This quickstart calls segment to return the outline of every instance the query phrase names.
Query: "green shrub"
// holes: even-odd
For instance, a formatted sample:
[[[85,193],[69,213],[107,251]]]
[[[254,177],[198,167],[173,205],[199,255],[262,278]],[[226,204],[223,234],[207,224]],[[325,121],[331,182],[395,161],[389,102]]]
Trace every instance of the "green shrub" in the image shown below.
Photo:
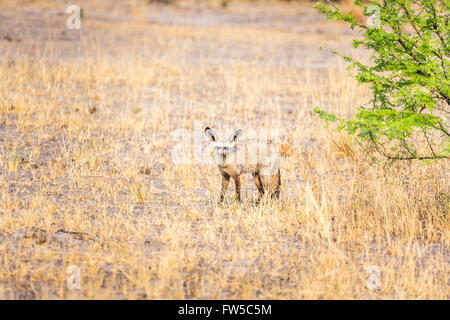
[[[386,0],[384,1],[368,1],[367,6],[359,1],[354,2],[355,6],[363,7],[365,16],[371,16],[366,24],[357,22],[351,14],[344,14],[333,4],[326,6],[318,4],[316,8],[326,15],[329,20],[335,19],[347,22],[352,29],[359,31],[362,35],[362,39],[352,40],[355,49],[361,46],[370,51],[370,65],[357,61],[350,57],[334,52],[350,63],[359,84],[368,84],[371,90],[372,98],[367,105],[358,107],[355,117],[348,119],[340,118],[334,114],[315,108],[316,112],[326,121],[337,122],[338,127],[358,136],[365,146],[375,150],[389,160],[430,159],[450,158],[449,113],[450,96],[449,73],[449,57],[450,53],[449,34],[449,23],[450,1],[446,0],[441,1],[421,0],[416,1],[404,0]]]

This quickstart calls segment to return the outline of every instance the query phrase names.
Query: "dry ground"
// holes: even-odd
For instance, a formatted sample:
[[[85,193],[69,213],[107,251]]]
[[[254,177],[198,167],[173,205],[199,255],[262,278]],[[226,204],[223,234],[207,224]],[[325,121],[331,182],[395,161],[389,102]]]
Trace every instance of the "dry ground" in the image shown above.
[[[344,26],[329,24],[308,5],[289,3],[253,3],[233,1],[225,10],[217,2],[182,2],[177,5],[148,4],[144,1],[78,1],[84,11],[81,30],[66,29],[66,8],[73,1],[1,1],[0,14],[0,299],[118,298],[123,299],[153,298],[327,299],[376,298],[449,299],[450,250],[449,243],[449,194],[448,163],[400,163],[384,168],[371,164],[352,139],[326,128],[311,110],[316,106],[350,115],[358,105],[368,102],[368,92],[349,77],[344,63],[319,48],[320,44],[365,58],[363,52],[353,52],[350,45],[351,34]],[[244,183],[243,203],[234,203],[230,186],[225,206],[217,206],[220,176],[215,165],[174,164],[171,153],[180,142],[175,133],[184,128],[183,137],[190,138],[196,128],[208,125],[225,130],[259,128],[280,132],[282,159],[282,201],[254,206],[255,188],[248,177]]]

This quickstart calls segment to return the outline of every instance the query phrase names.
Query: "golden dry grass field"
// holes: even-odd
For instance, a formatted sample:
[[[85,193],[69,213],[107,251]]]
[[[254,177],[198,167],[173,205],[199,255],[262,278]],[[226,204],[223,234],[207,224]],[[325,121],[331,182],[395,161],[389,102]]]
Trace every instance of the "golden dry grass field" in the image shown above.
[[[323,45],[365,59],[366,52],[352,50],[351,39],[356,36],[344,25],[329,23],[307,3],[233,1],[224,9],[218,1],[182,1],[169,5],[139,1],[3,1],[0,7],[0,299],[450,299],[450,193],[448,162],[403,162],[384,167],[374,164],[360,149],[354,139],[327,128],[312,110],[315,106],[349,116],[370,99],[368,88],[358,87],[341,60],[318,48]],[[197,131],[206,126],[217,127],[227,134],[238,128],[278,132],[281,161],[281,199],[254,205],[257,192],[250,175],[243,180],[242,203],[233,200],[234,187],[230,185],[224,205],[218,205],[220,174],[215,164],[173,162],[173,153],[180,150],[180,138],[189,147]],[[68,29],[66,7],[77,3],[83,10],[80,29]],[[182,152],[188,159],[191,148]]]

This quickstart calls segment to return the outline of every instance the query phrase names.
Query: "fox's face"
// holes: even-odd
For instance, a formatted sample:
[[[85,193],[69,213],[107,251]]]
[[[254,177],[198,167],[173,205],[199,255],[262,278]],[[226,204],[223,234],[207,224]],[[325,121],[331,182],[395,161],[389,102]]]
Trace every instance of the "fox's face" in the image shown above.
[[[236,131],[226,140],[221,140],[215,132],[211,128],[207,127],[205,130],[205,134],[210,138],[213,144],[214,152],[217,163],[221,164],[225,163],[227,158],[233,154],[237,152],[237,139],[242,132],[240,129]]]
[[[260,201],[265,192],[269,192],[272,198],[279,198],[281,180],[280,173],[278,153],[270,140],[250,139],[244,139],[238,140],[242,132],[240,129],[235,131],[227,140],[221,140],[217,134],[211,128],[205,127],[205,135],[211,139],[215,159],[222,177],[222,186],[220,202],[223,202],[225,193],[231,176],[235,181],[237,200],[240,201],[241,191],[240,176],[246,173],[252,173],[260,195],[259,199]]]
[[[228,158],[226,157],[232,154],[232,153],[237,151],[237,148],[235,144],[233,144],[226,142],[218,142],[214,144],[213,149],[214,147],[214,152],[216,156],[216,158]]]

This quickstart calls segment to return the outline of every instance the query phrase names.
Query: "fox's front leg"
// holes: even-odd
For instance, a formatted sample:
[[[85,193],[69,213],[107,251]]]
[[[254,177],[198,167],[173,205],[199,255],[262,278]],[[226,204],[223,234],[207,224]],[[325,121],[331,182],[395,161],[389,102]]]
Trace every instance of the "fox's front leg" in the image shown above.
[[[259,172],[255,172],[253,175],[254,179],[254,182],[258,190],[259,194],[258,200],[257,200],[256,204],[259,204],[261,201],[263,197],[265,192],[263,183],[262,178]]]
[[[228,174],[224,173],[222,175],[222,183],[221,190],[220,199],[219,203],[222,203],[224,200],[225,194],[228,187],[228,185],[230,180],[230,176]]]
[[[235,189],[236,191],[237,201],[239,201],[240,203],[241,199],[241,187],[240,178],[241,177],[238,176],[234,177],[235,185]]]

